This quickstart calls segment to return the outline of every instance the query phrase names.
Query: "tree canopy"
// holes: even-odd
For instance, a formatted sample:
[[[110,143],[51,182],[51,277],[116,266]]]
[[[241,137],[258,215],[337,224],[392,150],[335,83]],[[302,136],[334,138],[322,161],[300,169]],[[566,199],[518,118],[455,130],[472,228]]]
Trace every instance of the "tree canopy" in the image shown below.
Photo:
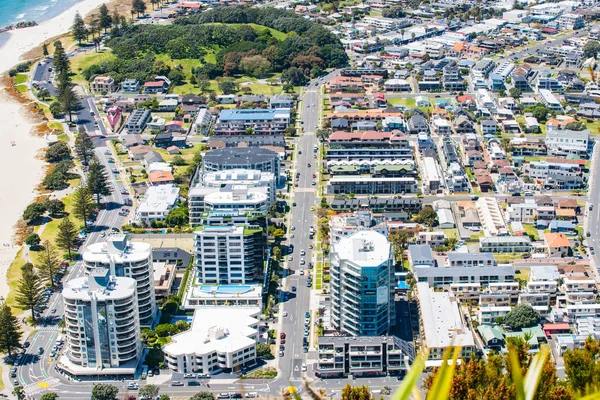
[[[524,328],[530,327],[536,324],[540,321],[540,317],[539,313],[532,308],[531,305],[525,303],[515,306],[504,318],[504,323],[511,326],[514,329],[518,330]]]
[[[194,78],[205,77],[209,79],[243,73],[259,77],[271,72],[281,72],[291,67],[299,68],[305,76],[309,76],[313,68],[339,67],[345,65],[348,59],[340,40],[324,27],[291,12],[270,7],[253,8],[241,6],[216,8],[200,14],[176,19],[172,25],[137,24],[129,26],[123,30],[117,30],[107,44],[113,51],[115,58],[92,66],[84,71],[84,76],[89,79],[98,74],[109,74],[118,82],[130,77],[139,80],[146,80],[156,75],[169,75],[171,67],[156,59],[156,54],[168,54],[173,60],[184,59],[198,59],[198,66],[193,69]],[[267,27],[288,34],[284,39],[278,40]],[[207,61],[204,57],[216,48],[216,63]],[[266,29],[254,28],[247,24],[263,25]],[[175,78],[182,78],[179,73]],[[241,24],[233,26],[226,24]]]

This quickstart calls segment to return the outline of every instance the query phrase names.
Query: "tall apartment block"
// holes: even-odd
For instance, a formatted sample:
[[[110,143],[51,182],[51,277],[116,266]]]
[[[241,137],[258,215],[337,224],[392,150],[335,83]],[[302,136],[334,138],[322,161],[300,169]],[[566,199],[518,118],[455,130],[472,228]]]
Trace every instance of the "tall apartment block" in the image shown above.
[[[205,225],[197,228],[194,233],[194,247],[195,265],[197,269],[197,278],[201,283],[210,284],[245,284],[262,282],[265,258],[264,251],[264,239],[263,228],[258,225],[236,225],[213,226]]]
[[[378,336],[386,334],[395,320],[395,316],[393,296],[393,280],[394,265],[392,248],[386,237],[378,232],[366,230],[357,232],[350,236],[342,238],[331,246],[330,260],[332,323],[343,335],[358,336]]]
[[[141,324],[149,327],[154,321],[157,311],[154,288],[152,245],[145,243],[128,241],[127,235],[110,235],[105,242],[96,243],[88,246],[82,256],[84,265],[87,273],[96,268],[106,268],[112,276],[133,278],[137,283],[137,291],[139,316]]]
[[[124,377],[133,377],[142,351],[140,336],[140,321],[138,316],[137,283],[133,278],[111,276],[107,268],[92,268],[87,276],[73,279],[66,283],[63,292],[64,310],[66,329],[66,352],[59,360],[59,367],[68,374],[76,376],[118,375]]]

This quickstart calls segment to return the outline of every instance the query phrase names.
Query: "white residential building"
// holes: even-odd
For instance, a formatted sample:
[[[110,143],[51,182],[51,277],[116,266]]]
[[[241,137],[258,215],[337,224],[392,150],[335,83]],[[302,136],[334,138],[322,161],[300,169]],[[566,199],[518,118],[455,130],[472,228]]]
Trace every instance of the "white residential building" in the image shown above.
[[[107,241],[92,244],[87,247],[82,254],[83,264],[88,275],[93,269],[102,268],[109,270],[111,276],[134,278],[137,283],[137,302],[140,321],[142,325],[152,325],[157,311],[153,281],[154,276],[153,267],[152,246],[148,243],[128,241],[127,236],[122,234],[108,236]]]
[[[424,157],[422,165],[423,185],[424,193],[428,194],[431,193],[438,193],[442,186],[443,182],[443,178],[440,174],[437,162],[433,157]]]
[[[217,284],[240,285],[261,282],[263,277],[264,247],[263,230],[260,226],[248,225],[244,226],[202,226],[195,229],[194,236],[194,264],[197,269],[197,278],[200,283],[207,284]]]
[[[429,351],[429,360],[442,361],[445,350],[449,347],[453,346],[457,346],[461,347],[461,358],[470,356],[475,350],[475,346],[473,334],[465,323],[457,300],[455,296],[448,292],[436,292],[425,282],[419,282],[417,285],[417,291],[418,295],[423,347]],[[432,367],[438,363],[429,363]]]
[[[518,222],[531,224],[534,223],[536,214],[537,206],[534,199],[525,199],[523,203],[511,204],[507,207],[506,212],[506,220],[509,222]]]
[[[180,189],[173,184],[163,184],[165,185],[152,186],[148,187],[143,199],[135,213],[135,220],[145,225],[150,225],[154,221],[164,221],[168,215],[174,208],[179,198]]]
[[[377,220],[373,217],[373,213],[369,210],[357,210],[359,211],[345,213],[341,213],[331,217],[329,222],[330,230],[331,243],[337,243],[343,238],[348,237],[361,230],[370,229],[379,233],[387,237],[388,233],[387,224],[381,220]]]
[[[544,89],[539,89],[540,102],[544,104],[553,111],[558,113],[562,113],[563,111],[562,107],[559,101],[550,90]]]
[[[163,347],[166,365],[171,371],[182,373],[194,373],[213,374],[219,372],[235,372],[248,365],[254,364],[256,360],[256,344],[259,335],[258,331],[260,308],[250,307],[205,307],[195,310],[191,329],[182,333],[173,336],[171,342]]]
[[[426,282],[433,287],[447,289],[453,284],[461,283],[480,284],[484,287],[493,283],[514,282],[514,271],[511,266],[497,265],[493,253],[465,253],[452,251],[447,253],[447,258],[446,263],[442,265],[430,263],[421,260],[419,265],[412,265],[417,282]],[[415,246],[409,246],[409,250]]]
[[[269,199],[267,194],[252,189],[244,185],[233,185],[231,191],[227,192],[214,192],[209,194],[204,197],[204,205],[206,210],[212,210],[216,211],[225,210],[235,210],[239,211],[243,210],[260,211],[267,211],[269,204]]]
[[[58,367],[69,375],[97,377],[107,375],[129,377],[133,378],[142,352],[142,346],[140,338],[140,324],[138,313],[136,282],[133,278],[112,276],[106,268],[92,268],[87,276],[72,279],[66,283],[62,293],[63,298],[66,336],[65,353],[59,358]]]
[[[412,90],[410,83],[407,80],[403,79],[390,79],[384,82],[384,90],[390,92],[411,92]]]
[[[548,129],[546,135],[545,142],[549,150],[558,155],[573,154],[587,156],[589,155],[589,149],[590,131],[586,129],[580,131],[553,129]]]
[[[188,196],[189,200],[189,207],[190,223],[193,227],[199,224],[201,215],[207,208],[205,201],[206,196],[213,193],[221,193],[232,192],[234,187],[240,188],[239,192],[241,193],[241,188],[246,187],[249,192],[257,193],[261,193],[267,196],[269,206],[276,198],[277,179],[276,175],[271,172],[267,172],[254,169],[229,169],[231,170],[213,171],[207,172],[201,175],[200,171],[191,186]]]
[[[483,197],[476,200],[475,204],[484,232],[485,236],[499,236],[508,234],[508,230],[498,203],[496,199],[492,197]]]

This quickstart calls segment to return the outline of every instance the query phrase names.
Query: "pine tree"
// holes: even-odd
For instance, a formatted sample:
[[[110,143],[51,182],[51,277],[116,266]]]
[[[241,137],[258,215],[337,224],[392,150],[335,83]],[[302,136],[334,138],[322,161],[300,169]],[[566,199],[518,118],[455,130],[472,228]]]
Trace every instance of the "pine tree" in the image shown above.
[[[139,17],[139,15],[145,13],[146,9],[146,5],[143,0],[133,0],[132,4],[132,8],[135,13],[137,13],[138,19]]]
[[[78,130],[78,135],[75,141],[75,152],[82,164],[87,166],[92,159],[94,155],[94,146],[92,141],[88,134],[83,126],[80,126]]]
[[[112,25],[113,29],[119,29],[119,25],[121,22],[121,17],[117,10],[116,9],[113,11],[112,20]]]
[[[89,191],[91,195],[96,197],[96,202],[99,207],[101,196],[107,196],[112,193],[112,189],[109,183],[105,168],[96,158],[93,158],[89,166],[89,169],[87,177],[87,183]]]
[[[20,347],[20,341],[22,334],[18,320],[13,314],[11,309],[2,298],[0,308],[0,351],[8,353],[9,357],[12,356],[14,350]]]
[[[43,50],[43,55],[44,57],[48,57],[49,53],[48,48],[46,43],[43,43],[42,52]]]
[[[113,22],[107,6],[103,3],[99,8],[99,25],[103,30],[104,28],[104,33],[106,34],[108,28],[110,28]]]
[[[56,250],[52,244],[47,240],[43,243],[44,249],[40,253],[37,259],[37,268],[39,272],[40,277],[50,283],[51,287],[54,287],[54,283],[53,278],[59,268],[60,262],[59,256]]]
[[[78,43],[80,46],[82,41],[88,36],[87,28],[85,27],[85,23],[78,11],[74,17],[74,21],[71,30],[73,37]]]
[[[72,114],[81,108],[81,103],[80,105],[79,99],[72,86],[66,86],[62,91],[59,96],[59,101],[63,112],[69,114],[69,121],[72,121]]]
[[[68,78],[69,66],[69,61],[61,42],[57,40],[54,44],[55,49],[53,62],[55,69],[57,75],[66,75]]]
[[[35,323],[35,309],[41,304],[43,293],[43,284],[39,276],[34,272],[34,266],[30,263],[26,263],[21,268],[21,276],[18,283],[17,292],[15,299],[20,306],[24,309],[29,309],[31,312],[33,325]]]
[[[75,217],[81,219],[84,223],[84,227],[88,228],[87,227],[87,221],[91,214],[94,207],[93,200],[88,188],[84,186],[80,186],[74,193],[73,198],[73,208],[72,212]]]
[[[68,252],[68,258],[72,261],[71,248],[75,242],[77,235],[77,228],[73,222],[71,221],[69,217],[65,217],[58,226],[58,230],[56,238],[56,243],[58,247]]]

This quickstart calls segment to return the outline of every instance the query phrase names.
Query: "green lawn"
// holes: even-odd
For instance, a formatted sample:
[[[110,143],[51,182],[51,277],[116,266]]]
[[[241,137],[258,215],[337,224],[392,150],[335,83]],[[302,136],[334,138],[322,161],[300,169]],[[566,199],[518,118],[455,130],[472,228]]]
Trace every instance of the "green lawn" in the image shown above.
[[[63,132],[64,132],[64,128],[62,123],[58,121],[53,121],[48,123],[48,127],[53,130],[57,130]]]
[[[416,108],[426,113],[430,111],[434,107],[416,107],[416,99],[414,98],[390,98],[387,100],[390,104],[395,105],[401,105],[405,107],[406,108]]]
[[[74,82],[79,84],[86,85],[87,82],[82,75],[83,71],[93,65],[96,64],[113,59],[115,58],[110,51],[101,51],[97,52],[93,51],[92,52],[84,53],[71,58],[71,70],[76,74],[72,77]]]
[[[588,130],[589,129],[590,130],[590,134],[593,135],[599,135],[600,133],[600,120],[595,120],[597,121],[590,122],[584,121],[585,124]]]
[[[265,26],[257,24],[251,23],[249,24],[245,24],[251,26],[256,32],[260,32],[265,30],[269,30],[271,32],[272,36],[281,41],[285,39],[286,37],[290,35],[272,28],[269,28]],[[236,28],[244,24],[226,24],[229,26]],[[223,23],[214,23],[216,25],[221,24]]]
[[[459,239],[458,229],[454,228],[451,228],[447,229],[441,229],[448,239],[449,238],[454,238]]]
[[[163,158],[167,162],[171,161],[174,157],[179,156],[183,158],[189,164],[202,146],[204,146],[203,144],[195,143],[193,147],[182,149],[180,149],[181,154],[172,155],[167,152],[166,149],[157,148],[153,149],[158,152]]]
[[[18,85],[25,83],[28,81],[28,75],[26,74],[20,73],[22,74],[17,74],[15,77],[15,84]]]
[[[25,264],[25,260],[22,255],[23,250],[21,248],[18,252],[14,260],[11,264],[7,273],[7,281],[9,285],[10,290],[6,298],[6,303],[11,307],[14,314],[19,315],[23,313],[23,310],[19,308],[15,300],[16,290],[21,274],[20,267]]]
[[[534,238],[534,240],[539,240],[539,237],[537,229],[532,225],[528,224],[523,224],[523,226],[528,236],[530,236]]]
[[[17,85],[16,88],[20,93],[26,93],[28,91],[28,87],[24,84],[20,84],[22,85]]]

